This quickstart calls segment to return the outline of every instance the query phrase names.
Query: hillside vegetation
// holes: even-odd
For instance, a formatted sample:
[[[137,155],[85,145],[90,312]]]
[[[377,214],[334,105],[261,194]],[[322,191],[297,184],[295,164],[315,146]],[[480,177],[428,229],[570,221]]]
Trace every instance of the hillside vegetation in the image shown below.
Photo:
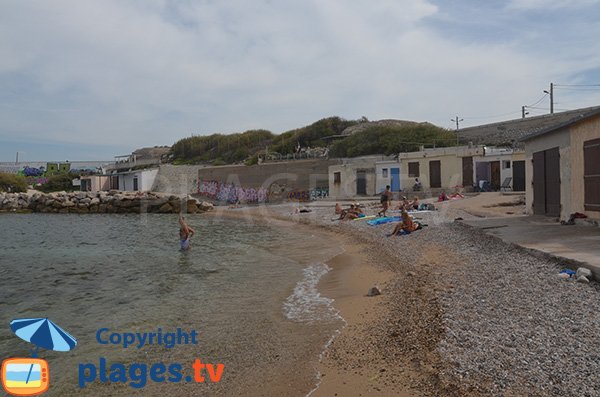
[[[240,163],[255,164],[258,160],[258,156],[266,153],[284,156],[296,153],[299,148],[330,148],[329,157],[352,157],[373,154],[390,154],[406,151],[418,150],[421,145],[428,147],[435,146],[454,146],[456,138],[454,133],[428,123],[398,122],[391,121],[370,123],[364,118],[360,120],[346,120],[339,117],[329,117],[304,127],[292,130],[276,135],[267,130],[250,130],[242,133],[226,134],[214,134],[206,136],[193,136],[179,140],[172,147],[173,163],[178,164],[194,164],[203,163],[217,165]],[[356,131],[351,134],[347,131]]]

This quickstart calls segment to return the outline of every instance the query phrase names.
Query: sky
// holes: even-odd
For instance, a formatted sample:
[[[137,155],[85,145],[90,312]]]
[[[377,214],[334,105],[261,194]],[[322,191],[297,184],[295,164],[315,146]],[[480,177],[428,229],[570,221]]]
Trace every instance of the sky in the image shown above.
[[[521,106],[528,105],[529,116],[549,113],[550,98],[544,92],[554,83],[555,112],[600,104],[600,0],[497,0],[477,1],[455,0],[219,0],[50,0],[46,1],[0,0],[0,161],[14,161],[18,151],[20,161],[108,160],[146,146],[169,145],[184,137],[217,133],[232,133],[261,128],[277,134],[329,117],[427,121],[445,128],[456,128],[452,119],[459,118],[461,128],[521,117]]]

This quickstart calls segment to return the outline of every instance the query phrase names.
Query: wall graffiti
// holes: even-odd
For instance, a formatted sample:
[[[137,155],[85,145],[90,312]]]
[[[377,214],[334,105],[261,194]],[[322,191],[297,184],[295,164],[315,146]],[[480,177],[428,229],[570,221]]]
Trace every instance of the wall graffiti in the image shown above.
[[[232,183],[224,183],[216,181],[204,181],[200,180],[198,183],[198,194],[212,199],[229,203],[235,203],[239,202],[244,203],[264,203],[268,201],[269,195],[268,190],[262,187],[258,188],[248,188],[237,186]]]

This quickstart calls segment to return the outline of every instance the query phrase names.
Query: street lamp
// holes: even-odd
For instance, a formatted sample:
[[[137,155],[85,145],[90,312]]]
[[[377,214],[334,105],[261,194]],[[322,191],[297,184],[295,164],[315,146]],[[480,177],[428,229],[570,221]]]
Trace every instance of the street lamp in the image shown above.
[[[455,119],[451,119],[451,121],[456,123],[456,142],[458,147],[459,141],[459,133],[458,135],[459,127],[459,122],[464,121],[464,119],[460,118],[460,120],[458,116],[457,115]]]
[[[553,114],[554,112],[554,104],[553,87],[553,83],[550,83],[550,91],[546,90],[542,91],[545,93],[550,95],[550,113]]]

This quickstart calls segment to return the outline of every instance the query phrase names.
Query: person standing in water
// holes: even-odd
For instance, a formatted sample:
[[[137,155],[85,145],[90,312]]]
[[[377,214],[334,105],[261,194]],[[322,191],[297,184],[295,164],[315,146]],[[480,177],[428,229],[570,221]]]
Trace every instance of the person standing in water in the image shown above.
[[[190,239],[195,233],[194,229],[188,226],[184,218],[181,214],[179,218],[180,229],[179,233],[180,239],[181,250],[185,251],[190,249]]]

